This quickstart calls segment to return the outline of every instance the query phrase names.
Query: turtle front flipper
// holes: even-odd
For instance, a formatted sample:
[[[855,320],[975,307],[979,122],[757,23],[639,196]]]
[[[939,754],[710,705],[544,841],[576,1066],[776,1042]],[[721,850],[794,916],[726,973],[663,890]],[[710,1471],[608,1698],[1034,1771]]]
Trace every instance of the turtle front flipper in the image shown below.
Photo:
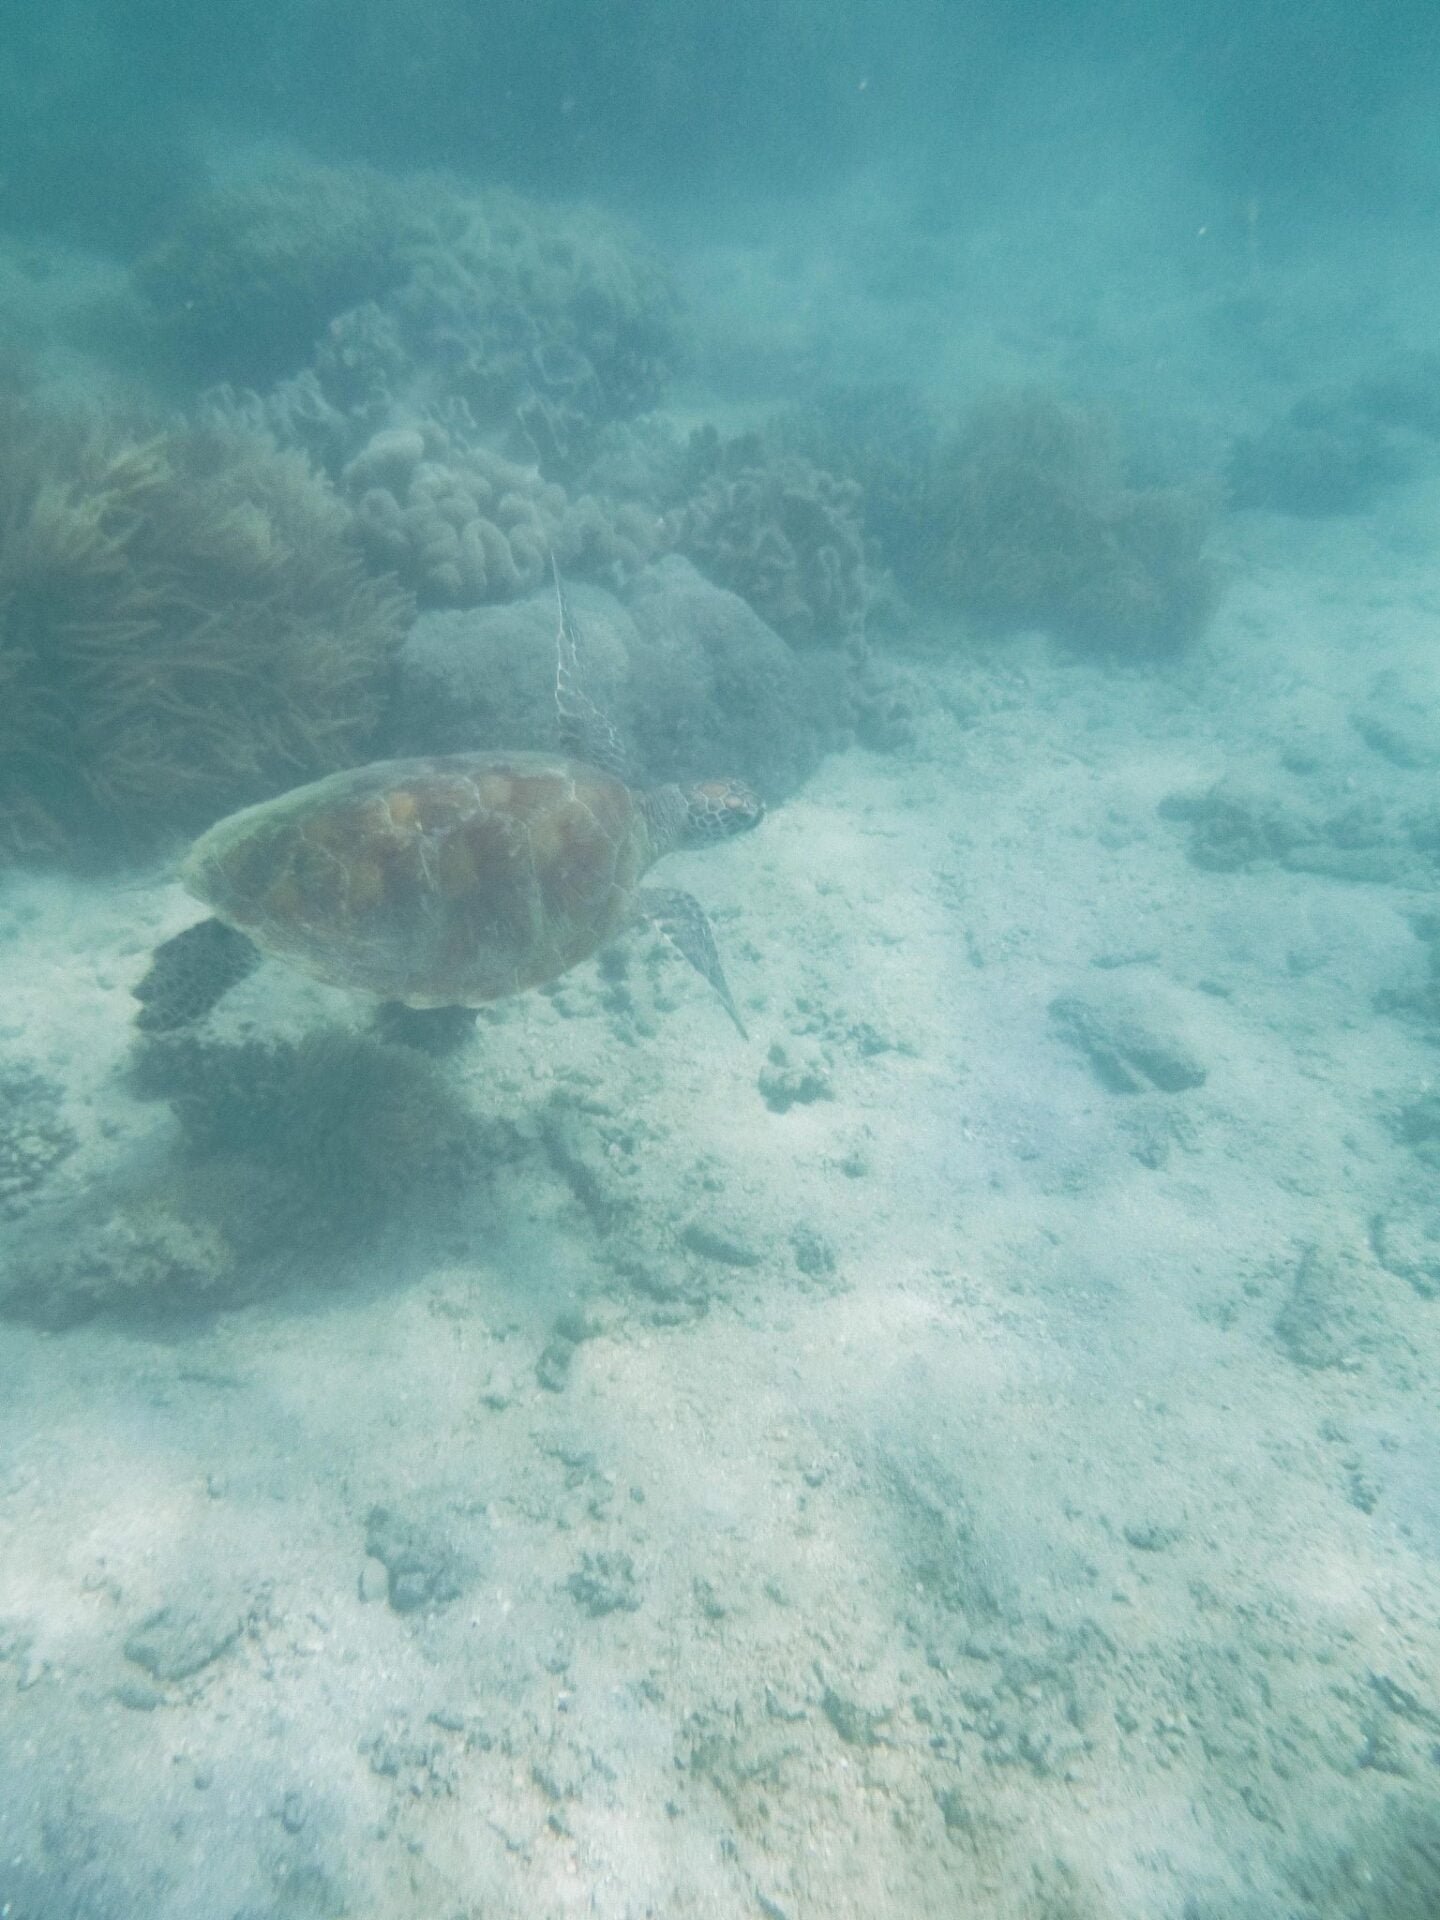
[[[158,946],[148,971],[132,992],[141,1005],[135,1024],[144,1032],[166,1033],[197,1021],[210,1011],[227,991],[249,975],[261,957],[253,941],[216,918],[199,921]]]
[[[635,907],[638,918],[657,929],[708,983],[718,996],[742,1038],[748,1039],[748,1034],[729,989],[710,922],[702,907],[689,893],[674,889],[642,888],[636,895]]]

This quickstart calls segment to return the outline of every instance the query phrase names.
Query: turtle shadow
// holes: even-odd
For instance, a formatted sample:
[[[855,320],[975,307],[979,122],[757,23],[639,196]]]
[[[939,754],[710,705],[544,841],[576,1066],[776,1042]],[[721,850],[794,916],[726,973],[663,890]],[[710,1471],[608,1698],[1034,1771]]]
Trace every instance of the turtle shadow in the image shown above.
[[[513,1129],[471,1107],[433,1054],[371,1033],[327,1026],[299,1036],[227,1039],[196,1032],[137,1037],[126,1075],[129,1091],[141,1101],[163,1103],[174,1117],[152,1164],[85,1198],[41,1241],[3,1303],[6,1316],[56,1330],[100,1317],[151,1337],[176,1337],[210,1324],[218,1313],[296,1289],[350,1290],[377,1250],[403,1249],[405,1232],[422,1224],[432,1231],[452,1204],[473,1213],[477,1191],[519,1150]]]

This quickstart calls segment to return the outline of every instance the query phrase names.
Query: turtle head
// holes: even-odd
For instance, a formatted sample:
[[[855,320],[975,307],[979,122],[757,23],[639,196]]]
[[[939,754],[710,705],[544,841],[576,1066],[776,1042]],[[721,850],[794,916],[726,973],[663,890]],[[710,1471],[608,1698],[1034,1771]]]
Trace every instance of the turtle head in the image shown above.
[[[736,778],[702,782],[680,789],[684,810],[680,825],[680,843],[689,846],[702,846],[749,831],[759,824],[765,813],[764,803],[751,787]]]
[[[765,813],[764,803],[749,785],[733,778],[686,785],[669,785],[649,790],[640,797],[649,828],[652,859],[679,847],[703,847],[734,836],[758,825]]]

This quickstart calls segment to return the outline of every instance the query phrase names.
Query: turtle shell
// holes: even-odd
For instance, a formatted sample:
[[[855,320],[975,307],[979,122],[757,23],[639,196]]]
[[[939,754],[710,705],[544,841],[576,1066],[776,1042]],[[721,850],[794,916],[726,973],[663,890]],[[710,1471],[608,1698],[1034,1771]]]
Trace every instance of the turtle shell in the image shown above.
[[[184,883],[218,918],[248,935],[258,946],[329,984],[365,991],[417,1007],[479,1004],[552,980],[605,944],[629,916],[638,882],[654,856],[643,809],[629,787],[597,769],[555,755],[482,753],[381,762],[334,775],[223,819],[195,844],[183,870]]]

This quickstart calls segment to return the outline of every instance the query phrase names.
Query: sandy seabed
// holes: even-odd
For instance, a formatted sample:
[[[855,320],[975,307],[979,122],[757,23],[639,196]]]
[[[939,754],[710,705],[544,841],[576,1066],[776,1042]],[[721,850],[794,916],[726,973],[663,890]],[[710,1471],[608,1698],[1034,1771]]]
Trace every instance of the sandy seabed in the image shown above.
[[[596,968],[504,1008],[443,1070],[518,1145],[490,1176],[362,1243],[334,1272],[195,1322],[0,1329],[0,1907],[9,1920],[78,1916],[766,1916],[771,1920],[978,1915],[1054,1920],[1421,1916],[1440,1877],[1440,1281],[1428,1269],[1434,1177],[1414,1114],[1434,1081],[1417,819],[1433,801],[1434,766],[1402,765],[1357,724],[1383,675],[1429,674],[1440,576],[1371,526],[1313,530],[1257,519],[1232,532],[1227,600],[1201,651],[1181,664],[1130,670],[1067,658],[1038,641],[916,657],[917,737],[898,754],[840,753],[754,837],[665,868],[712,906],[750,1044],[681,969],[637,949],[623,1016]],[[78,1144],[23,1224],[65,1221],[65,1200],[178,1151],[169,1111],[127,1090],[132,988],[153,942],[188,917],[175,888],[11,877],[0,892],[4,1053],[60,1083]],[[266,969],[235,996],[235,1023],[355,1022],[347,1002]],[[1215,783],[1262,827],[1217,859]]]

